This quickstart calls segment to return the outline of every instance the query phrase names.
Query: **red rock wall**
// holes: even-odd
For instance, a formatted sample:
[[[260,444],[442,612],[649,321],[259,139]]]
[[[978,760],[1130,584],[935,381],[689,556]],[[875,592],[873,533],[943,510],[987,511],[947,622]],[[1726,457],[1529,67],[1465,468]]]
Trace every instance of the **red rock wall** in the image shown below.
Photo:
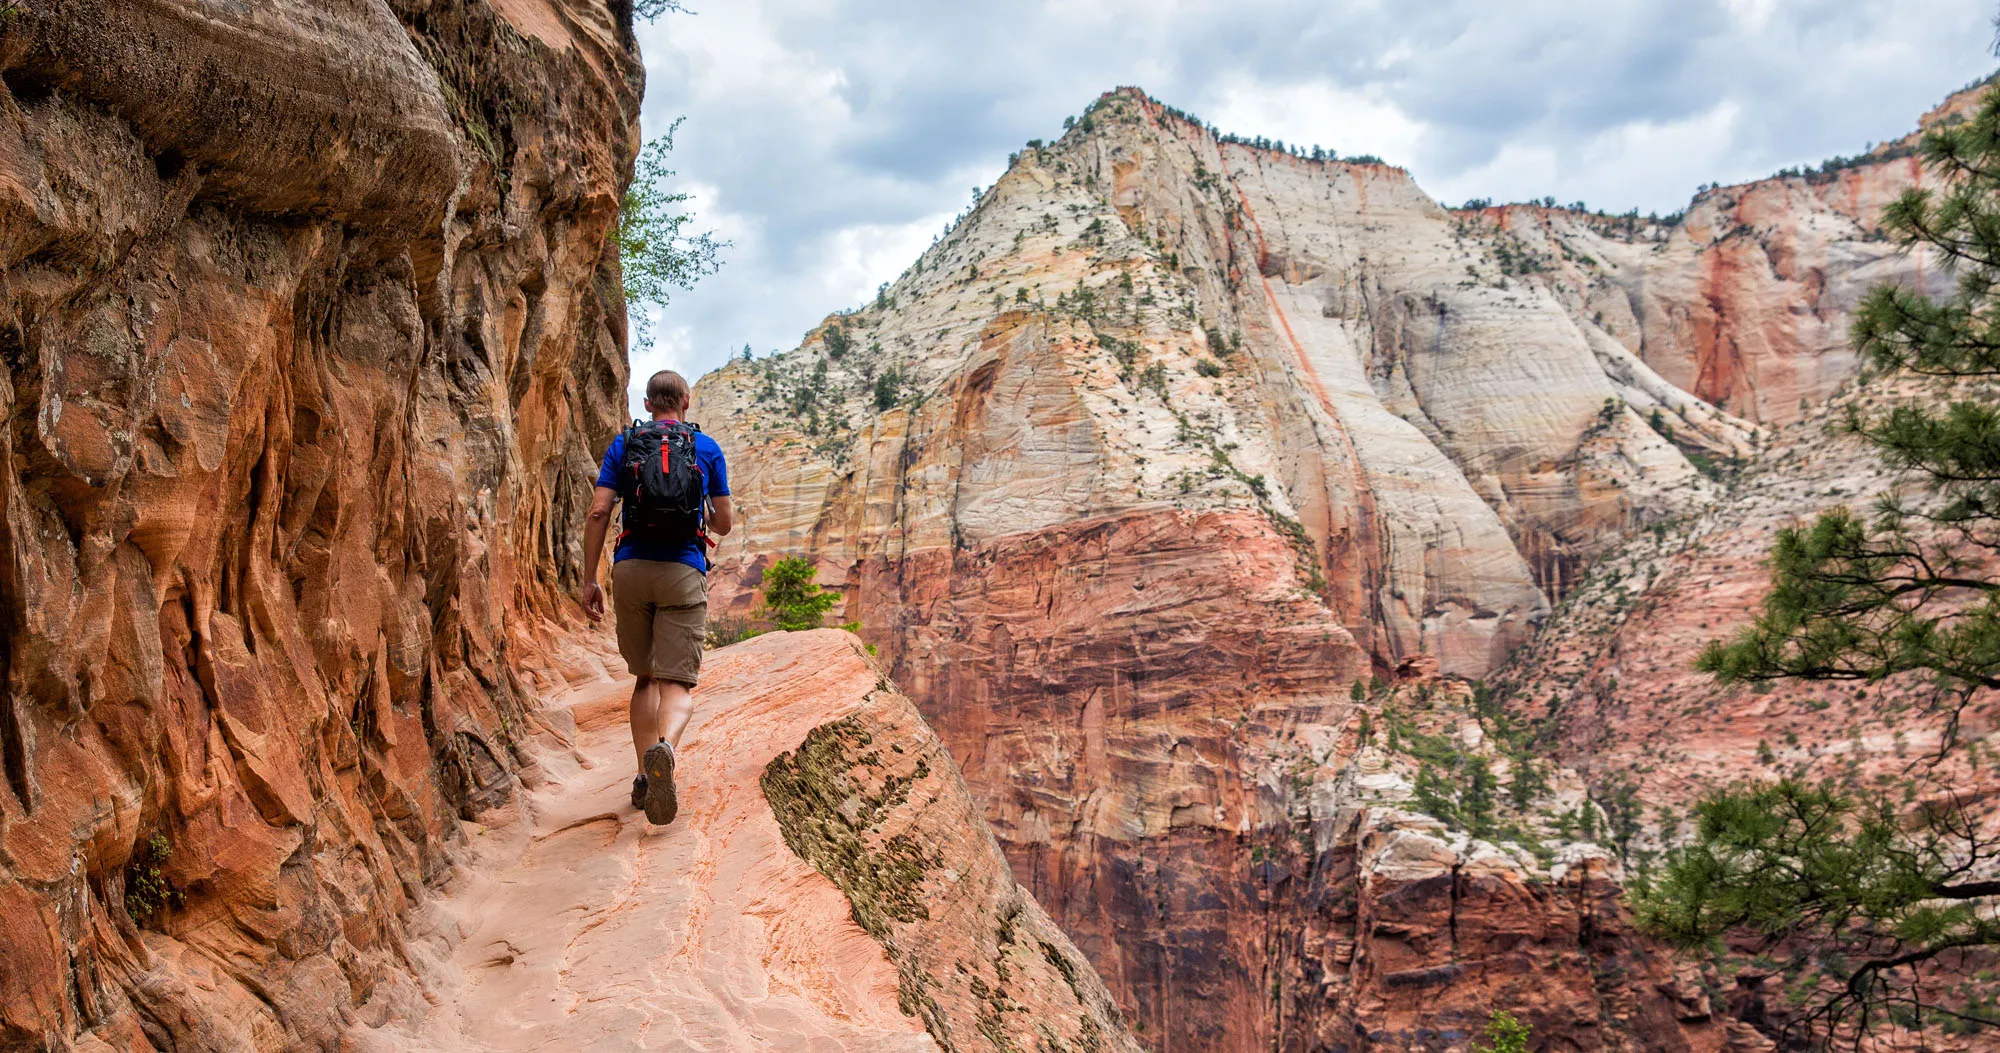
[[[1216,138],[1133,89],[1108,93],[1059,142],[1025,148],[988,194],[872,303],[828,319],[792,352],[718,369],[698,385],[694,415],[728,448],[743,528],[720,549],[711,610],[748,620],[762,569],[780,555],[810,558],[957,758],[1019,876],[1091,957],[1147,1042],[1214,1050],[1325,1042],[1357,1025],[1385,1046],[1459,1042],[1478,1005],[1534,993],[1506,970],[1547,971],[1563,997],[1537,1019],[1576,1048],[1699,1048],[1652,966],[1624,981],[1590,976],[1593,955],[1639,953],[1608,899],[1579,911],[1543,883],[1513,878],[1536,949],[1444,954],[1431,939],[1408,968],[1354,965],[1397,957],[1370,918],[1456,909],[1434,884],[1356,884],[1345,916],[1286,883],[1331,883],[1321,851],[1292,850],[1304,806],[1298,781],[1349,748],[1350,684],[1426,662],[1458,676],[1486,677],[1626,534],[1674,523],[1722,489],[1696,463],[1755,455],[1756,429],[1697,395],[1773,420],[1823,396],[1853,370],[1838,343],[1863,288],[1886,276],[1924,280],[1921,258],[1899,256],[1874,228],[1881,205],[1919,176],[1905,158],[1884,157],[1830,180],[1776,179],[1704,194],[1681,221],[1640,225],[1542,207],[1446,210],[1391,166],[1318,162]],[[1286,992],[1314,960],[1359,970],[1306,1011]],[[1434,985],[1391,978],[1461,967]],[[1497,908],[1478,923],[1513,939]]]
[[[628,29],[601,5],[563,0],[229,4],[149,0],[119,6],[36,0],[0,24],[0,509],[0,770],[0,1047],[233,1048],[323,1047],[381,978],[404,967],[397,917],[449,860],[459,821],[509,797],[526,708],[514,667],[571,582],[595,439],[622,416],[625,372],[616,262],[604,242],[634,145],[639,69]],[[134,880],[155,838],[168,850],[159,875],[173,891],[157,910]]]
[[[1346,720],[1348,705],[1339,686],[1365,673],[1365,659],[1337,623],[1299,592],[1295,552],[1257,512],[1193,515],[1165,509],[1146,516],[1108,516],[1000,538],[964,549],[930,548],[893,560],[866,560],[850,578],[846,609],[953,753],[1018,877],[1122,997],[1142,1040],[1177,1032],[1191,1048],[1236,1049],[1266,1044],[1274,1030],[1260,1010],[1270,982],[1262,935],[1240,922],[1261,909],[1258,891],[1246,881],[1252,832],[1288,823],[1283,792],[1258,789],[1240,774],[1265,768],[1299,726]],[[712,612],[748,615],[764,560],[722,570],[711,586]]]
[[[1885,278],[1936,288],[1941,271],[1926,253],[1905,255],[1879,231],[1881,210],[1905,190],[1928,182],[1919,158],[1909,156],[1858,166],[1827,176],[1776,178],[1714,190],[1697,198],[1661,253],[1616,261],[1610,286],[1594,295],[1593,310],[1611,296],[1624,299],[1613,311],[1630,313],[1637,325],[1618,334],[1662,376],[1699,397],[1749,419],[1781,423],[1799,418],[1803,403],[1822,402],[1857,369],[1847,336],[1853,313],[1868,288]]]
[[[1564,759],[1601,787],[1628,780],[1642,808],[1638,848],[1653,851],[1686,835],[1685,810],[1707,790],[1748,777],[1847,775],[1881,787],[1919,776],[1926,785],[1949,786],[1973,802],[2000,793],[2000,780],[1962,748],[1942,764],[1929,763],[1947,723],[1926,701],[1927,686],[1915,676],[1868,684],[1798,682],[1723,686],[1694,668],[1694,659],[1708,641],[1730,638],[1755,620],[1770,585],[1769,555],[1778,531],[1840,504],[1861,512],[1899,488],[1911,500],[1924,500],[1921,491],[1903,486],[1863,441],[1839,431],[1847,411],[1905,397],[1922,386],[1878,384],[1819,407],[1805,419],[1769,432],[1759,461],[1741,471],[1727,498],[1629,543],[1611,555],[1543,629],[1492,680],[1499,697],[1523,717],[1552,718],[1552,740]],[[1966,712],[1956,734],[1988,746],[2000,743],[1994,700],[1978,699]]]
[[[1600,858],[1570,866],[1552,881],[1531,881],[1509,866],[1446,854],[1443,859],[1415,858],[1394,843],[1417,841],[1394,827],[1365,832],[1321,861],[1292,909],[1307,920],[1277,1010],[1286,1020],[1284,1050],[1437,1050],[1469,1048],[1497,1008],[1505,1008],[1531,1028],[1536,1048],[1663,1052],[1760,1048],[1754,1037],[1712,1013],[1704,992],[1677,979],[1669,956],[1632,930],[1618,883]]]
[[[1935,184],[1916,152],[1920,131],[1881,146],[1842,169],[1779,176],[1705,191],[1693,199],[1680,222],[1670,227],[1626,227],[1617,219],[1521,205],[1488,211],[1549,253],[1560,277],[1552,284],[1569,298],[1575,313],[1611,335],[1672,384],[1746,419],[1781,424],[1798,419],[1810,404],[1824,402],[1858,366],[1847,339],[1853,313],[1871,286],[1894,280],[1936,294],[1949,291],[1950,278],[1928,251],[1906,252],[1888,240],[1880,226],[1882,211],[1906,190]],[[1983,83],[1954,94],[1919,121],[1920,130],[1968,115],[1987,88]]]

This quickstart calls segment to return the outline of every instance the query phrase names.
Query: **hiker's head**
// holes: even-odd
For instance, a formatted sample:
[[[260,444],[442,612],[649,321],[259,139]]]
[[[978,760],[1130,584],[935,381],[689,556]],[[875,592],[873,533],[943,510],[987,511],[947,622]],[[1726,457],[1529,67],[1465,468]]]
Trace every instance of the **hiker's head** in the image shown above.
[[[670,370],[662,370],[653,374],[648,381],[644,402],[647,410],[653,413],[681,413],[687,409],[689,398],[689,387],[686,380],[678,373]]]

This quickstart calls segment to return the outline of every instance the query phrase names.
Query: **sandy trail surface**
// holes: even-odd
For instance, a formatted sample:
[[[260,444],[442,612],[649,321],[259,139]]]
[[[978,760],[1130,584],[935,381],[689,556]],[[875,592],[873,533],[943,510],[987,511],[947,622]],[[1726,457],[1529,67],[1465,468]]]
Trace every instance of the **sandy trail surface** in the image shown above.
[[[635,765],[625,719],[631,679],[609,679],[570,690],[549,702],[555,736],[572,740],[545,753],[520,806],[471,826],[472,859],[424,912],[411,939],[412,956],[422,962],[422,1000],[401,1019],[353,1029],[347,1045],[354,1050],[936,1050],[919,1021],[897,1010],[897,974],[879,945],[855,925],[840,890],[786,847],[757,781],[767,763],[873,686],[859,662],[842,666],[735,650],[711,653],[680,755],[680,814],[671,826],[653,827],[627,801]]]

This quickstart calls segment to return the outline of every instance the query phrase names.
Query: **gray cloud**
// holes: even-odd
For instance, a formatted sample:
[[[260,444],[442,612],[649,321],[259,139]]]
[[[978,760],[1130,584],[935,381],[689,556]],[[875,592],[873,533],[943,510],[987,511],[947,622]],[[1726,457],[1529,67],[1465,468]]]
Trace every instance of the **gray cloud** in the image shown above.
[[[1554,197],[1610,208],[1673,211],[1704,181],[1742,181],[1900,135],[1948,92],[1991,70],[1992,0],[1520,0],[1516,3],[1258,0],[1223,3],[1102,0],[996,4],[782,0],[696,0],[697,15],[671,15],[639,31],[650,77],[644,119],[650,135],[685,114],[674,161],[705,222],[733,241],[723,271],[677,299],[661,318],[659,345],[634,359],[637,377],[663,365],[699,375],[748,342],[758,353],[789,346],[829,311],[858,303],[902,268],[1028,138],[1050,138],[1102,91],[1128,83],[1232,131],[1384,156],[1442,199]]]

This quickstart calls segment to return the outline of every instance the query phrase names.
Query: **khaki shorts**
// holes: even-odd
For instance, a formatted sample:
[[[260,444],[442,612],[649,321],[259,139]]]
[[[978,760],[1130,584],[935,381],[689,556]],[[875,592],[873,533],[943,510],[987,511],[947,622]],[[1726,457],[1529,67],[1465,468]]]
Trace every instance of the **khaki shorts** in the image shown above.
[[[706,579],[700,571],[680,562],[628,559],[616,562],[612,570],[613,600],[619,650],[632,674],[678,682],[691,687],[697,684],[705,641]]]

